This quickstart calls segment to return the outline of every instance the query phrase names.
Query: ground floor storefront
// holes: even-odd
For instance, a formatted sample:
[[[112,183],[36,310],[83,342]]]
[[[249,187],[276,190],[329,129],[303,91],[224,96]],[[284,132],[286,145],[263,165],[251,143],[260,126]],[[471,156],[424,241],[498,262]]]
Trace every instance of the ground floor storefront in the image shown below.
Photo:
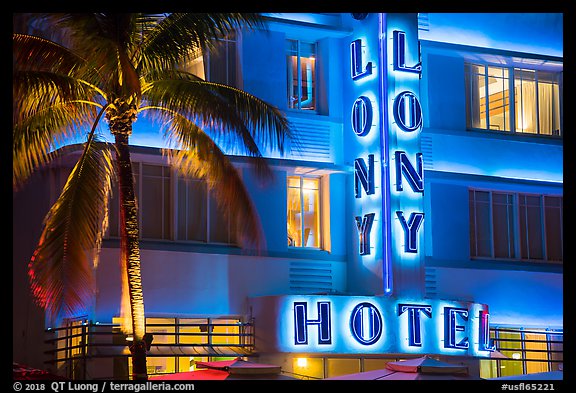
[[[481,317],[486,309],[483,305],[441,301],[392,301],[371,297],[284,296],[262,298],[252,303],[253,314],[248,316],[196,317],[147,317],[145,330],[154,337],[147,359],[148,375],[155,375],[194,371],[197,363],[238,358],[280,366],[284,375],[300,379],[315,380],[386,368],[387,363],[427,355],[444,362],[468,366],[470,376],[486,379],[498,377],[563,370],[563,333],[561,329],[529,328],[521,326],[505,326],[483,325]],[[81,318],[67,323],[63,327],[46,331],[46,342],[49,347],[46,362],[51,372],[72,379],[129,379],[131,368],[129,345],[131,338],[121,333],[118,323],[97,323]]]

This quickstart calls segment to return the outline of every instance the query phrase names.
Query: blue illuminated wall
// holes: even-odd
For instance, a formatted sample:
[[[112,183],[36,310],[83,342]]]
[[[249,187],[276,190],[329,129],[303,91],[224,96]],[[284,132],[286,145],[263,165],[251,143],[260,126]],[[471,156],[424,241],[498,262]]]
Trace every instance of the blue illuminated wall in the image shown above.
[[[513,67],[525,67],[562,72],[562,15],[516,14],[518,20],[509,15],[447,15],[429,14],[429,31],[420,30],[423,68],[421,87],[425,120],[422,138],[426,193],[425,208],[427,215],[425,238],[427,293],[432,296],[473,300],[490,305],[493,326],[563,328],[563,265],[558,263],[483,258],[474,260],[469,256],[470,233],[468,189],[476,189],[539,195],[563,195],[563,139],[517,134],[466,130],[464,61]],[[482,17],[486,21],[481,29],[478,24]]]
[[[471,302],[430,299],[398,298],[387,296],[361,296],[297,295],[291,296],[267,296],[250,299],[250,306],[259,325],[256,345],[262,352],[365,354],[400,353],[488,357],[494,349],[494,344],[487,333],[490,320],[490,316],[486,305]]]
[[[440,42],[486,48],[492,51],[501,50],[509,50],[527,53],[563,57],[563,50],[564,27],[563,23],[564,13],[526,13],[522,12],[508,13],[478,13],[474,12],[462,13],[450,13],[432,12],[425,14],[426,26],[420,32],[420,39],[430,41]]]
[[[372,224],[371,253],[361,256],[356,218],[382,212],[384,187],[397,187],[397,177],[392,164],[388,183],[382,183],[383,96],[389,92],[377,83],[382,76],[378,43],[379,21],[376,13],[363,20],[354,20],[348,12],[338,15],[300,15],[298,20],[276,22],[270,31],[244,34],[240,61],[244,89],[286,110],[285,38],[297,38],[318,42],[318,112],[305,114],[287,111],[290,120],[295,120],[307,132],[327,124],[330,156],[317,161],[271,160],[277,177],[263,187],[242,161],[237,163],[260,215],[266,239],[266,248],[261,255],[242,255],[239,250],[222,246],[185,244],[160,241],[142,241],[141,257],[147,316],[253,316],[257,317],[258,350],[333,353],[429,353],[477,355],[470,350],[446,347],[445,309],[456,309],[457,318],[462,318],[459,309],[490,310],[490,324],[520,327],[563,327],[563,266],[496,260],[471,260],[469,250],[468,188],[555,195],[563,194],[563,140],[521,136],[497,135],[466,130],[464,75],[464,58],[496,64],[525,57],[552,70],[562,69],[563,44],[562,14],[487,14],[429,13],[429,28],[417,30],[422,52],[422,71],[418,90],[423,117],[420,145],[424,171],[423,211],[425,218],[418,242],[424,253],[427,282],[425,296],[388,298],[368,296],[384,292],[384,252],[402,250],[403,236],[396,236],[402,243],[385,246],[382,216]],[[14,248],[14,349],[27,361],[33,352],[42,350],[43,330],[33,337],[31,326],[42,326],[42,313],[30,303],[23,307],[18,301],[24,298],[28,282],[24,265],[38,239],[42,219],[61,184],[53,176],[31,184],[28,190],[14,198],[14,237],[23,241]],[[286,244],[286,175],[296,170],[322,172],[328,230],[323,250],[289,250]],[[98,292],[91,315],[94,321],[109,322],[119,313],[118,243],[105,241],[97,274]],[[293,296],[292,275],[295,265],[328,269],[333,292],[363,296]],[[327,347],[295,345],[294,310],[305,302],[309,345],[317,341],[318,302],[331,303],[332,336]],[[422,310],[423,346],[409,345],[408,310],[398,316],[399,304],[429,305],[433,308],[431,318]],[[134,146],[165,147],[158,129],[141,116],[134,126],[131,142]],[[371,132],[358,137],[352,129],[352,109],[360,96],[367,97],[372,106]],[[351,79],[351,43],[360,39],[362,61],[360,71],[372,61],[371,76]],[[373,190],[355,175],[356,159],[366,175],[374,157]],[[139,162],[161,163],[160,151],[140,152],[132,157]],[[480,323],[471,319],[464,330],[471,332],[471,348],[478,348]],[[381,313],[382,325],[372,324],[371,330],[358,330],[377,313]],[[404,231],[393,209],[388,217],[400,235]],[[403,195],[414,192],[406,176],[402,175]],[[415,148],[405,156],[418,172]],[[414,65],[415,57],[404,59],[407,66]],[[363,343],[352,337],[352,327]],[[361,198],[354,196],[357,184]]]

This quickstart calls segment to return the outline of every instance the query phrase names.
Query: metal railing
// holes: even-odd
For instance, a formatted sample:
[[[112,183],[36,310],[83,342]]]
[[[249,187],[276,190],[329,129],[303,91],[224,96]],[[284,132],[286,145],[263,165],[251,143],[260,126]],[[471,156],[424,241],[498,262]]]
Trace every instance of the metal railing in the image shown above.
[[[118,324],[104,323],[96,323],[86,320],[77,320],[58,328],[47,329],[45,342],[49,348],[45,353],[49,359],[44,362],[54,366],[58,374],[71,379],[87,379],[88,369],[94,370],[100,367],[111,367],[109,362],[96,363],[100,360],[106,359],[115,361],[119,359],[127,360],[131,355],[130,350],[131,338],[122,333]],[[253,321],[247,322],[214,322],[210,319],[200,323],[180,323],[178,318],[172,318],[176,323],[146,323],[146,332],[153,335],[153,340],[147,357],[180,357],[199,356],[203,357],[248,356],[254,352],[255,338]],[[106,370],[99,369],[98,373],[107,373]],[[112,369],[108,374],[114,374]]]

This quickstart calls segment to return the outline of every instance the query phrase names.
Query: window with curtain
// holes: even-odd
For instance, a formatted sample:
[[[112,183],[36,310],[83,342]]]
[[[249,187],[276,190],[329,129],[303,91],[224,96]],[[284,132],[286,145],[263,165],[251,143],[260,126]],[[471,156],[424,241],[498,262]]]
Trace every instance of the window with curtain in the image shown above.
[[[320,223],[320,178],[310,178],[299,176],[288,176],[287,183],[287,220],[288,246],[293,247],[306,247],[321,248]]]
[[[470,189],[469,194],[470,256],[474,258],[498,258],[555,262],[563,262],[562,196],[506,193],[493,191],[474,190]]]
[[[470,128],[478,128],[505,131],[511,131],[510,112],[509,73],[508,69],[500,67],[491,67],[480,65],[468,64],[466,68],[465,77],[467,95],[466,93],[467,125]]]
[[[241,83],[238,72],[239,68],[238,63],[236,34],[233,32],[226,37],[217,40],[215,47],[202,53],[197,53],[193,58],[183,65],[183,69],[205,80],[212,82],[219,83],[234,87],[241,88]]]
[[[560,74],[552,72],[465,63],[466,118],[468,129],[486,129],[500,131],[513,131],[519,133],[560,136]]]
[[[200,179],[192,178],[185,178],[172,173],[170,166],[134,163],[133,168],[136,196],[139,207],[140,237],[143,239],[156,240],[187,241],[204,243],[227,244],[236,244],[234,221],[227,217],[208,188],[206,182]],[[113,193],[110,203],[108,237],[118,237],[120,232],[119,223],[119,198]]]
[[[170,212],[171,202],[170,168],[165,166],[155,165],[141,164],[140,170],[135,172],[135,182],[138,186],[136,194],[139,205],[140,225],[141,237],[145,239],[165,239],[167,240],[171,238],[171,216]]]
[[[287,64],[287,76],[288,108],[292,109],[307,110],[316,110],[316,44],[303,42],[298,40],[287,40],[286,54]]]
[[[470,202],[470,224],[471,232],[470,241],[471,255],[478,257],[513,258],[515,245],[514,240],[514,231],[513,198],[513,194],[471,190],[469,194]]]

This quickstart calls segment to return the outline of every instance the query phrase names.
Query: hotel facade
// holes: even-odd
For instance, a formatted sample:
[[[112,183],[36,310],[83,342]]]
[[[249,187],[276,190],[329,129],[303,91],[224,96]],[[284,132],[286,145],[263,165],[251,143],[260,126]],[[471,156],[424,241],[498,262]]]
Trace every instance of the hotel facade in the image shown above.
[[[275,175],[273,181],[261,185],[246,159],[229,146],[222,146],[242,176],[260,216],[266,243],[260,255],[237,246],[229,220],[220,212],[204,181],[181,177],[167,163],[159,131],[140,120],[134,124],[132,155],[140,212],[142,276],[147,330],[154,337],[147,359],[149,375],[194,370],[195,362],[238,357],[281,366],[284,373],[299,379],[320,379],[385,367],[385,363],[429,354],[444,361],[467,364],[472,375],[486,378],[563,369],[563,55],[561,14],[450,14],[432,13],[304,14],[267,14],[267,31],[240,31],[222,41],[219,49],[182,66],[208,80],[230,84],[266,100],[286,113],[296,136],[285,156],[271,151],[265,154]],[[119,331],[120,291],[118,200],[112,197],[108,231],[101,249],[95,297],[84,313],[60,326],[46,326],[44,315],[30,299],[26,266],[40,235],[43,216],[58,196],[81,146],[73,144],[63,147],[60,160],[13,197],[13,360],[77,379],[127,379],[131,372],[127,338]]]

